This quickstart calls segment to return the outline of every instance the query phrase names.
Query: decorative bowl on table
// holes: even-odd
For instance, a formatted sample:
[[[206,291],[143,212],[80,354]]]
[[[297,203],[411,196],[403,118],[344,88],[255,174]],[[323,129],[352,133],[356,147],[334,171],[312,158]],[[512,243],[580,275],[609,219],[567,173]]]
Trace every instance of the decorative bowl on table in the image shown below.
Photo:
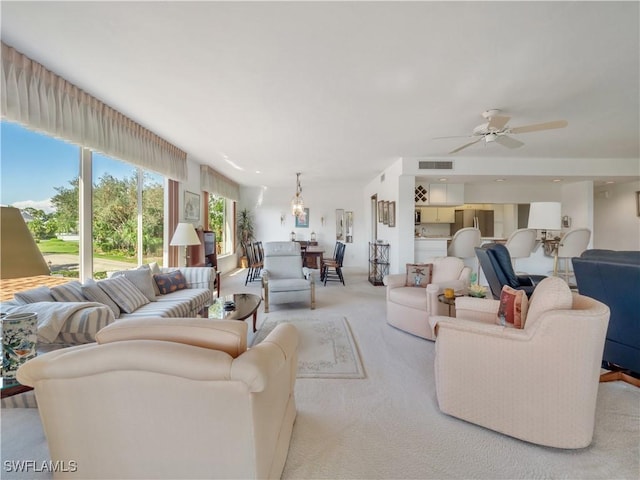
[[[485,298],[486,296],[487,291],[486,287],[476,284],[474,284],[469,287],[468,292],[469,296],[479,298]]]

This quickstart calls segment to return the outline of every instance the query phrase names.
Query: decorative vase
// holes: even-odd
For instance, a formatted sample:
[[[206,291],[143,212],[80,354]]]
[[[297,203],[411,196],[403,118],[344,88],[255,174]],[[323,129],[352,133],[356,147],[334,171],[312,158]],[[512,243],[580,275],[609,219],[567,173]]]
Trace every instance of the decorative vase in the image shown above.
[[[23,363],[36,356],[37,336],[37,313],[15,313],[4,316],[1,323],[2,327],[2,377],[5,379],[15,379],[17,370]]]

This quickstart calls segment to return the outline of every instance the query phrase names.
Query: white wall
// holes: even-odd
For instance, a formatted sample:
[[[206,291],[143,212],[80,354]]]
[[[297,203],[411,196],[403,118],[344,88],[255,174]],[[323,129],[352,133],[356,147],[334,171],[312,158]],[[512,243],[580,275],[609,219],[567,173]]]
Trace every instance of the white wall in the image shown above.
[[[249,208],[255,215],[256,237],[263,241],[288,240],[293,229],[298,240],[309,240],[311,232],[315,231],[319,244],[325,247],[325,252],[332,253],[335,242],[335,209],[354,211],[354,242],[346,246],[345,265],[367,269],[371,228],[370,197],[376,194],[380,200],[396,201],[396,228],[377,223],[377,238],[390,244],[391,273],[403,273],[406,263],[414,262],[414,206],[413,191],[417,174],[424,174],[416,170],[407,159],[400,159],[365,185],[350,183],[336,183],[326,188],[305,183],[303,173],[301,180],[305,204],[310,210],[310,228],[295,228],[294,219],[290,212],[290,202],[295,190],[295,178],[292,174],[291,188],[241,187],[241,199],[236,209]],[[507,204],[528,203],[534,201],[560,201],[563,205],[563,214],[571,217],[571,228],[587,226],[593,232],[591,248],[604,248],[618,250],[640,250],[640,217],[636,216],[635,192],[640,190],[640,182],[636,181],[628,183],[595,188],[591,182],[555,183],[545,181],[537,184],[499,183],[490,186],[466,183],[464,197],[465,203],[494,203]],[[181,222],[183,218],[184,190],[202,195],[200,188],[200,164],[188,159],[188,181],[180,186],[179,204]],[[235,268],[238,259],[233,255],[219,260],[221,270],[225,273]],[[515,222],[515,212],[504,211],[503,221],[505,231],[511,231],[510,225]],[[167,246],[173,232],[166,232],[165,244]],[[479,166],[474,161],[464,169]],[[201,226],[205,220],[201,218],[194,226]],[[487,162],[480,173],[487,174]],[[456,183],[453,175],[451,182]]]
[[[570,228],[562,227],[562,233],[566,233],[568,230],[578,228],[588,228],[592,233],[588,248],[592,248],[593,243],[594,221],[594,193],[592,180],[567,184],[562,186],[562,208],[561,215],[570,217]]]
[[[390,273],[400,273],[405,271],[406,263],[414,263],[414,195],[415,177],[411,175],[402,175],[403,164],[401,158],[365,186],[363,199],[368,203],[372,195],[377,195],[379,201],[396,201],[396,227],[390,227],[379,222],[377,224],[378,233],[377,238],[390,245],[389,249]],[[371,228],[371,218],[367,218],[369,228]]]
[[[305,183],[304,172],[300,177],[305,208],[309,208],[309,228],[295,228],[295,222],[291,212],[291,200],[295,192],[295,175],[291,179],[291,186],[286,188],[242,187],[240,193],[241,199],[237,207],[238,211],[246,208],[253,212],[255,224],[255,237],[262,242],[275,241],[289,241],[292,230],[296,232],[296,240],[309,240],[311,232],[315,232],[318,243],[325,248],[325,253],[329,255],[333,254],[336,238],[336,209],[342,209],[353,212],[354,223],[353,230],[353,243],[347,243],[344,260],[344,266],[366,267],[369,233],[367,229],[368,202],[362,201],[362,186],[349,183],[335,183],[329,186],[320,187]]]
[[[637,215],[636,192],[640,190],[640,181],[603,186],[595,188],[594,208],[595,228],[593,238],[593,248],[619,250],[640,250],[640,219]]]

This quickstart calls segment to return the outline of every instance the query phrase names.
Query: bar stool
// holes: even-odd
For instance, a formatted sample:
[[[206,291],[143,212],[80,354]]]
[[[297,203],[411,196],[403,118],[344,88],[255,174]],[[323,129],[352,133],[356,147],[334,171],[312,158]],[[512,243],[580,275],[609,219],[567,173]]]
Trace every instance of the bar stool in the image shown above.
[[[447,250],[447,255],[457,257],[462,259],[471,258],[475,259],[476,257],[475,248],[480,246],[481,242],[481,233],[479,229],[474,227],[467,227],[459,230],[455,233]],[[471,268],[479,273],[479,267],[475,265],[476,268]]]

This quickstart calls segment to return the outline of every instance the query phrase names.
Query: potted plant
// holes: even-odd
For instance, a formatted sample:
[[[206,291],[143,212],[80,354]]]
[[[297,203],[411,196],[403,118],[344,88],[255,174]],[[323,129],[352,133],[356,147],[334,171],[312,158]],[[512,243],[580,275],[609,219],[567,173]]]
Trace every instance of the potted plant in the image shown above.
[[[246,255],[247,247],[254,239],[254,228],[253,219],[249,210],[245,208],[238,213],[236,221],[237,233],[240,242],[241,250],[242,250],[240,255],[241,259],[241,268],[247,268],[248,262]]]

